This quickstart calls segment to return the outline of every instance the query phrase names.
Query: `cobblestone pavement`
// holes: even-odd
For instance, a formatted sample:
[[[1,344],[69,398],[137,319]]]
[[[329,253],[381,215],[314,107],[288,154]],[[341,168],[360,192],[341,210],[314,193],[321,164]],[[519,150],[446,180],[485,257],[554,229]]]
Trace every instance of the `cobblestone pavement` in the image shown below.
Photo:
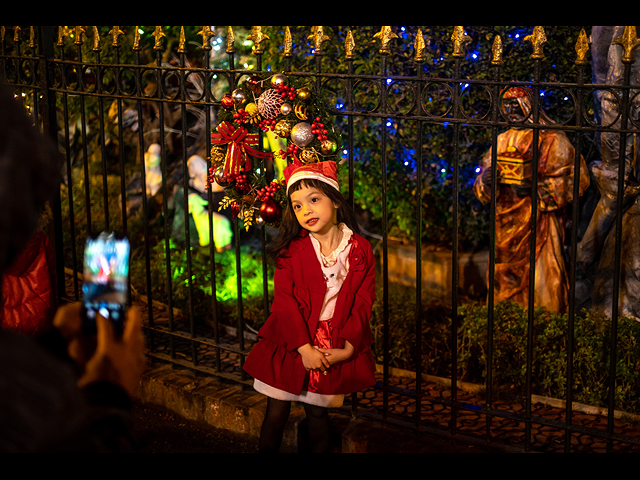
[[[525,447],[526,430],[524,421],[518,417],[524,415],[526,406],[505,401],[494,402],[493,408],[503,413],[505,417],[495,416],[490,419],[480,411],[485,403],[481,395],[458,390],[458,402],[468,407],[458,410],[457,433],[476,438],[486,438],[489,421],[493,443],[499,443],[516,449]],[[553,453],[563,453],[565,449],[565,437],[564,430],[553,425],[565,423],[566,410],[541,404],[534,404],[532,408],[532,417],[544,419],[544,424],[531,424],[531,450]],[[449,431],[452,413],[450,405],[451,390],[436,383],[424,381],[422,385],[423,398],[420,416],[421,424],[431,429]],[[402,422],[414,423],[416,412],[415,397],[403,395],[416,391],[415,378],[390,377],[389,384],[393,390],[388,397],[389,416]],[[376,417],[382,417],[385,403],[383,390],[376,388],[357,394],[358,409]],[[607,453],[607,442],[593,435],[575,432],[571,436],[571,452]],[[575,426],[607,433],[608,419],[599,415],[591,415],[575,412],[571,423]],[[196,348],[200,366],[216,369],[217,352],[212,348],[200,345]],[[234,375],[240,372],[240,360],[238,355],[222,352],[219,360],[224,373]],[[640,425],[616,420],[614,426],[617,434],[640,440]],[[176,356],[186,361],[191,361],[192,342],[185,340],[173,340]],[[626,442],[614,442],[611,451],[621,453],[640,453],[640,445]],[[169,342],[161,335],[155,335],[155,352],[169,355]],[[156,326],[162,326],[165,315],[159,308],[154,315]],[[234,336],[226,335],[219,340],[224,344],[232,345],[237,342]],[[247,339],[244,350],[250,350],[252,343]],[[378,374],[378,379],[381,385],[384,378]],[[211,336],[204,331],[201,337]],[[352,406],[349,398],[346,406]]]
[[[458,390],[458,404],[466,406],[457,412],[457,433],[481,441],[486,438],[489,426],[492,443],[506,446],[516,450],[525,448],[526,426],[524,421],[525,405],[503,401],[494,402],[492,406],[501,415],[489,417],[481,411],[485,404],[484,398],[479,394]],[[607,434],[608,422],[605,416],[574,412],[572,420],[571,453],[640,453],[640,425],[636,422],[616,419],[613,426],[613,433],[620,436],[621,441],[613,441],[610,447],[597,433]],[[199,368],[207,368],[228,376],[240,376],[240,356],[192,341],[188,338],[174,338],[170,341],[169,336],[154,332],[148,332],[148,341],[153,344],[153,354],[172,358],[185,362],[191,362],[194,351],[197,356]],[[565,408],[556,408],[543,404],[533,404],[531,415],[537,422],[530,425],[530,450],[548,453],[565,453],[565,432],[560,426],[565,423],[566,413]],[[421,386],[423,395],[420,417],[420,425],[432,431],[450,432],[452,416],[450,402],[451,390],[434,382],[424,381]],[[409,395],[416,390],[415,378],[393,377],[389,379],[390,391],[387,401],[388,417],[403,424],[415,424],[416,400]],[[385,400],[383,391],[377,387],[357,394],[358,410],[376,418],[383,418]],[[154,328],[168,328],[166,307],[154,304],[153,310]],[[174,315],[174,330],[189,332],[188,322],[177,310]],[[211,325],[198,326],[195,337],[213,342]],[[237,338],[227,333],[220,338],[220,343],[229,346],[231,351],[237,344]],[[143,318],[150,318],[146,302],[134,302],[143,311]],[[245,351],[249,351],[252,344],[248,339],[245,343]],[[347,407],[351,407],[351,399],[347,399]],[[379,383],[383,381],[382,376],[378,376]]]

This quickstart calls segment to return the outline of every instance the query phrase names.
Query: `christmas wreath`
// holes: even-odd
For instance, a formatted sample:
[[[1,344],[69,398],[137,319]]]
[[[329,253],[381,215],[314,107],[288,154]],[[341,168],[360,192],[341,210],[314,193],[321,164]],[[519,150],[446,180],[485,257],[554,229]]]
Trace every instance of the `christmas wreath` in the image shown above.
[[[253,224],[278,227],[287,201],[285,183],[282,179],[283,166],[296,162],[304,164],[337,159],[340,137],[330,123],[325,100],[314,88],[311,83],[282,74],[252,75],[234,91],[222,98],[218,124],[212,133],[211,168],[209,174],[209,188],[214,182],[224,189],[225,195],[220,204],[220,211],[231,207],[234,218],[240,218],[248,230]],[[282,141],[279,151],[265,152],[260,148],[261,132]],[[262,159],[280,165],[274,179],[270,182],[264,169],[259,168]]]

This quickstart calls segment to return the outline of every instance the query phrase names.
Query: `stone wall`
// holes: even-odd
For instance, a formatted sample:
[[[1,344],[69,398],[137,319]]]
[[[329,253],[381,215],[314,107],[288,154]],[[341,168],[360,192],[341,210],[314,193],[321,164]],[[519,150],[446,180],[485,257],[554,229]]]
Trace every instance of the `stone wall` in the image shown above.
[[[440,297],[450,297],[452,290],[452,251],[435,251],[424,248],[422,254],[422,282],[423,290]],[[487,291],[487,270],[489,258],[489,251],[481,251],[474,254],[459,254],[459,294],[472,297],[485,296]],[[388,252],[389,274],[389,281],[413,287],[416,283],[416,253],[415,246],[407,245],[397,242],[389,242]]]

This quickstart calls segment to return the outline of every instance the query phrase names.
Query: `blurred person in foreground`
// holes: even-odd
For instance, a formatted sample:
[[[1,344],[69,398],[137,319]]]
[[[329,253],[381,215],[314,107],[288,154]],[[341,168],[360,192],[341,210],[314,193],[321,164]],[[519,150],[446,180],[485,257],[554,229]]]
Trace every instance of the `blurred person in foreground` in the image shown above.
[[[98,318],[98,335],[94,338],[82,338],[80,305],[70,305],[58,309],[52,328],[33,337],[0,328],[0,453],[119,453],[135,452],[135,445],[130,426],[131,399],[139,383],[145,363],[140,313],[132,308],[128,314],[126,330],[122,338],[117,339],[110,323],[102,318]],[[0,279],[27,246],[37,231],[39,214],[60,185],[61,159],[56,147],[32,127],[30,119],[5,85],[0,84],[0,212]]]

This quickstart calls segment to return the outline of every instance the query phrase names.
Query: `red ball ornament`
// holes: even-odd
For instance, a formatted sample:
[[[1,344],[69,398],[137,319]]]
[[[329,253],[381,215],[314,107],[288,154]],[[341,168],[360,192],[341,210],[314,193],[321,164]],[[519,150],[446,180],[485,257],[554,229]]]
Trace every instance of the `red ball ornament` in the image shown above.
[[[221,98],[221,103],[222,107],[228,110],[233,109],[235,105],[234,99],[233,98],[231,94],[226,94]]]
[[[276,201],[272,200],[266,200],[262,205],[260,209],[260,216],[265,222],[269,223],[273,223],[278,222],[281,218],[282,214],[282,210],[280,206]]]

